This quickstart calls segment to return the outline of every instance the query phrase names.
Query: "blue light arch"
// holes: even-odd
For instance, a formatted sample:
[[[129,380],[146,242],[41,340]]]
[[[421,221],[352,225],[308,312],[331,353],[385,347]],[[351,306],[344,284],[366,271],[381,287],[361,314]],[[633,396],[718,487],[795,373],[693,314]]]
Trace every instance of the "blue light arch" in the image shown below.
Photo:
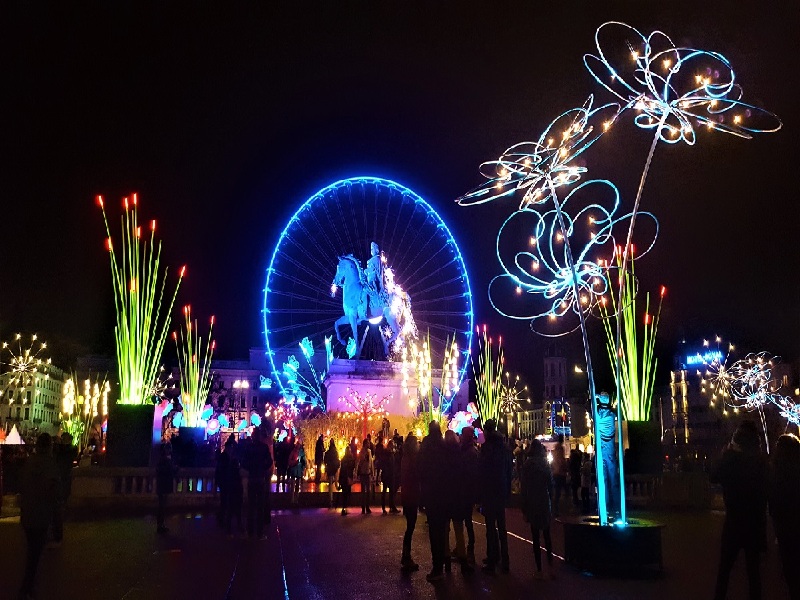
[[[294,350],[302,337],[309,335],[300,324],[296,327],[285,321],[295,319],[285,301],[293,295],[285,289],[288,285],[303,286],[293,269],[305,269],[304,260],[313,263],[308,269],[316,276],[322,276],[321,266],[329,266],[330,270],[312,299],[308,284],[303,294],[309,294],[303,301],[318,302],[322,308],[310,313],[318,317],[326,312],[332,316],[330,302],[335,303],[338,314],[330,320],[326,334],[331,335],[333,320],[341,315],[341,296],[332,301],[325,297],[334,272],[336,256],[350,252],[360,257],[369,247],[362,248],[369,237],[369,226],[358,232],[330,232],[320,229],[321,215],[341,220],[345,227],[357,229],[364,224],[355,222],[373,217],[377,224],[380,209],[390,213],[392,209],[379,204],[379,195],[388,195],[392,205],[403,203],[398,213],[399,221],[403,218],[403,209],[412,216],[407,223],[398,224],[407,228],[400,232],[404,241],[407,230],[414,229],[418,238],[421,228],[432,233],[429,239],[421,241],[428,245],[434,237],[439,236],[435,243],[441,245],[440,253],[449,255],[445,267],[448,271],[448,282],[453,284],[444,300],[436,298],[437,310],[430,311],[430,318],[447,318],[447,310],[442,310],[444,301],[458,309],[450,315],[448,322],[460,321],[457,327],[452,327],[451,334],[456,332],[462,359],[459,378],[463,381],[474,328],[474,317],[471,285],[463,256],[450,229],[435,209],[414,191],[394,181],[378,177],[363,176],[339,180],[323,188],[303,202],[286,223],[272,252],[266,274],[262,312],[267,353],[273,378],[279,382],[280,363],[276,365],[276,354],[286,352],[290,332],[297,330]],[[340,213],[354,191],[366,199],[368,190],[374,190],[374,207],[376,215],[367,214],[367,206],[362,207],[357,219],[350,219]],[[405,281],[401,281],[411,296],[412,310],[417,318],[415,305],[426,304],[419,294],[430,289],[416,291]],[[404,274],[393,260],[392,247],[386,253],[400,278]],[[420,335],[425,335],[425,322],[418,321]],[[353,203],[345,207],[354,216],[355,198]],[[392,223],[390,214],[379,217]],[[312,338],[313,343],[320,345],[322,340]],[[353,240],[362,243],[354,249]],[[420,315],[428,315],[423,309]],[[318,319],[318,324],[326,322]]]

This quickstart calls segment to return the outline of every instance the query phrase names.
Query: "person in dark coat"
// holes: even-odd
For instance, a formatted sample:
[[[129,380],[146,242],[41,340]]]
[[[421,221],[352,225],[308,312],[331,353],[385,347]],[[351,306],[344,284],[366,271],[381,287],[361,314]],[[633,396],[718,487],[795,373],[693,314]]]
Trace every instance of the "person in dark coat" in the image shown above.
[[[356,462],[352,452],[352,446],[348,445],[345,450],[345,454],[341,461],[339,472],[339,484],[342,494],[342,508],[341,513],[343,516],[347,514],[347,509],[351,492],[351,488],[355,474]]]
[[[215,480],[219,493],[219,505],[217,513],[217,522],[220,527],[224,526],[227,522],[228,498],[228,490],[227,486],[230,456],[231,456],[230,448],[236,443],[234,438],[231,434],[227,439],[224,446],[224,450],[219,452],[216,457],[215,476]]]
[[[451,494],[453,493],[451,463],[444,441],[439,423],[432,420],[429,425],[429,432],[420,445],[418,461],[420,470],[421,502],[425,508],[428,524],[432,561],[432,569],[426,577],[428,581],[434,582],[442,579],[445,566],[449,569],[450,561],[447,555],[448,535],[448,525],[453,510]]]
[[[400,466],[400,480],[403,515],[406,520],[406,528],[403,540],[403,546],[401,560],[401,566],[404,571],[418,571],[419,565],[411,558],[411,546],[413,533],[415,529],[420,502],[420,477],[418,464],[419,442],[414,433],[409,433],[403,445],[403,454]]]
[[[157,533],[163,534],[168,532],[165,522],[166,507],[169,495],[173,492],[175,472],[176,471],[172,456],[171,447],[170,443],[162,443],[160,449],[159,457],[156,468],[156,491],[158,500],[157,511]]]
[[[768,465],[760,446],[760,435],[756,423],[752,421],[743,421],[734,433],[732,441],[711,473],[711,480],[722,485],[726,513],[722,531],[720,557],[714,600],[725,600],[731,571],[740,550],[744,550],[749,583],[749,595],[751,600],[758,600],[761,596],[760,565],[760,552],[766,549],[766,529],[768,478]]]
[[[237,443],[231,436],[226,443],[226,449],[225,454],[229,455],[226,463],[226,469],[223,476],[225,480],[225,487],[227,491],[227,506],[225,518],[225,523],[229,537],[233,537],[233,531],[232,527],[234,518],[236,519],[239,533],[243,531],[242,524],[242,512],[244,491],[241,473],[241,465],[239,448]]]
[[[467,560],[471,566],[475,566],[475,557],[474,553],[475,543],[475,536],[472,518],[474,507],[479,501],[479,479],[478,452],[475,442],[474,427],[468,426],[463,428],[460,438],[460,459],[462,464],[463,482],[462,480],[460,501],[461,513],[467,536]]]
[[[484,425],[485,441],[479,453],[479,477],[481,484],[481,504],[486,525],[487,545],[487,559],[482,571],[493,574],[499,562],[503,573],[509,572],[509,560],[505,511],[510,496],[513,465],[512,456],[502,437],[496,430],[496,422],[490,418]]]
[[[547,460],[546,447],[538,440],[533,440],[528,448],[527,457],[523,465],[521,477],[521,506],[524,519],[530,524],[537,577],[542,578],[542,567],[540,543],[540,531],[543,535],[547,556],[548,567],[552,571],[553,563],[552,544],[550,532],[550,527],[552,515],[552,503],[554,492],[553,474]]]
[[[329,447],[324,456],[324,460],[325,470],[328,482],[329,500],[329,509],[334,508],[333,499],[333,495],[341,463],[338,453],[332,438],[329,443]]]
[[[382,514],[387,514],[386,503],[387,491],[389,496],[389,511],[392,513],[399,513],[395,500],[397,488],[397,478],[396,474],[397,460],[397,453],[395,449],[393,440],[389,439],[384,449],[383,462],[381,473],[382,486],[381,497]]]
[[[370,499],[370,487],[373,467],[372,460],[372,455],[370,449],[370,439],[365,439],[362,443],[362,448],[358,455],[356,468],[356,472],[360,483],[361,491],[361,514],[369,514],[372,512],[369,505]]]
[[[52,524],[52,537],[55,545],[60,545],[63,539],[63,525],[67,502],[71,494],[72,480],[72,473],[77,455],[77,450],[73,445],[73,438],[71,434],[65,432],[61,436],[60,442],[54,448],[54,457],[59,473],[60,482],[58,502],[57,503]]]
[[[445,433],[444,439],[447,452],[447,466],[451,481],[448,491],[448,504],[451,510],[448,523],[452,522],[453,530],[456,542],[454,554],[460,565],[462,574],[469,574],[475,571],[468,560],[464,536],[464,521],[467,508],[465,502],[468,487],[466,465],[462,455],[460,441],[455,431],[448,429]]]
[[[570,485],[572,492],[573,505],[578,508],[581,503],[578,492],[581,486],[581,469],[583,461],[583,453],[578,447],[571,449],[568,461],[570,481]]]
[[[267,511],[267,492],[273,464],[271,455],[267,446],[261,439],[261,433],[259,429],[254,429],[252,440],[245,451],[243,465],[248,472],[248,484],[247,488],[248,504],[248,516],[247,523],[248,535],[260,539],[265,539],[264,532],[264,525],[270,521],[270,517]]]
[[[275,459],[275,463],[277,474],[277,488],[278,492],[282,484],[285,492],[288,485],[287,480],[287,475],[289,463],[289,458],[294,445],[291,436],[287,435],[283,440],[277,443],[274,447]]]
[[[48,529],[52,521],[59,498],[60,479],[57,465],[52,455],[52,440],[49,434],[43,433],[37,438],[35,454],[28,458],[23,468],[21,482],[21,523],[26,537],[27,549],[24,575],[19,598],[34,598],[36,576],[41,556],[47,540]]]
[[[321,482],[321,467],[324,461],[325,449],[323,436],[321,433],[317,439],[315,445],[314,457],[315,471],[315,482],[318,487]]]
[[[789,589],[790,600],[800,600],[800,577],[793,571],[800,563],[800,546],[797,541],[800,537],[800,516],[797,511],[800,506],[800,439],[791,434],[784,434],[778,440],[772,455],[772,470],[770,480],[769,511],[772,519],[784,576]]]

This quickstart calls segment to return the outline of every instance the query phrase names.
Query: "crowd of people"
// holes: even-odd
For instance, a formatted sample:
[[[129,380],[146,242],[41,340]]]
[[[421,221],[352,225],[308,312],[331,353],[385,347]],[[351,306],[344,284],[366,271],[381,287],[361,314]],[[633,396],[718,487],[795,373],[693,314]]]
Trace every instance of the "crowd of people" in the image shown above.
[[[589,456],[575,449],[567,455],[558,443],[551,455],[540,440],[509,443],[496,429],[496,423],[489,419],[484,425],[484,439],[479,446],[473,427],[465,427],[459,435],[433,421],[421,441],[412,431],[404,439],[397,431],[390,437],[380,432],[374,442],[369,434],[359,445],[353,438],[341,457],[332,439],[326,449],[322,435],[316,441],[313,458],[318,485],[325,471],[329,507],[347,516],[354,484],[360,484],[361,514],[370,514],[380,488],[380,507],[384,514],[399,513],[397,491],[406,523],[399,566],[406,574],[420,569],[412,555],[412,541],[419,515],[425,514],[431,558],[430,582],[441,581],[456,561],[465,576],[476,569],[473,518],[476,507],[486,524],[486,555],[480,570],[489,574],[510,572],[506,515],[513,484],[519,486],[521,512],[531,531],[536,577],[554,576],[551,525],[563,498],[571,497],[576,511],[586,510],[591,496],[593,465]],[[780,557],[792,599],[800,599],[800,580],[791,573],[800,556],[796,540],[800,530],[800,439],[788,433],[779,438],[769,460],[761,446],[761,436],[754,421],[743,421],[710,475],[722,487],[726,513],[722,534],[715,598],[726,599],[730,573],[740,551],[744,551],[751,600],[761,598],[760,555],[767,547],[767,517],[772,517]],[[242,442],[229,437],[217,458],[216,481],[219,492],[218,524],[231,536],[244,531],[242,514],[245,507],[245,472],[247,505],[246,534],[262,540],[271,518],[270,484],[275,471],[279,488],[291,493],[292,503],[298,504],[302,477],[308,465],[302,440],[289,436],[275,443],[271,425],[266,421]],[[22,474],[20,509],[27,545],[25,573],[20,598],[33,597],[37,566],[46,544],[59,545],[63,535],[64,510],[69,497],[76,452],[68,433],[55,442],[49,434],[41,434]],[[165,513],[177,470],[168,444],[162,444],[156,468],[157,532],[166,533]],[[544,544],[546,561],[543,565],[540,542]]]

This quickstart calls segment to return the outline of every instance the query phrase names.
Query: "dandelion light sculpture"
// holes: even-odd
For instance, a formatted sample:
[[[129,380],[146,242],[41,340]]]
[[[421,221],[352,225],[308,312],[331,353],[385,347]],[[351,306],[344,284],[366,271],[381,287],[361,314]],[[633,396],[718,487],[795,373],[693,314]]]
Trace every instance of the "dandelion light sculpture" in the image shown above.
[[[177,347],[178,362],[180,373],[180,386],[186,422],[191,427],[201,426],[202,415],[209,393],[212,381],[211,366],[216,343],[212,339],[215,317],[211,316],[208,336],[204,343],[203,339],[199,332],[197,320],[192,319],[191,306],[187,305],[183,307],[184,319],[184,327],[180,330],[180,334],[173,332],[173,338]]]
[[[27,390],[38,395],[39,391],[34,389],[38,373],[45,379],[49,379],[49,373],[48,368],[51,364],[51,359],[43,356],[47,348],[46,342],[40,341],[37,334],[31,334],[25,342],[22,333],[17,333],[12,341],[2,343],[2,350],[4,355],[2,363],[7,369],[8,374],[6,378],[3,392],[10,405],[17,401],[22,405],[27,404],[29,400]]]
[[[119,403],[139,405],[150,400],[149,391],[158,375],[159,365],[168,333],[170,316],[186,267],[181,268],[176,286],[170,297],[165,298],[167,269],[159,281],[160,270],[161,244],[155,237],[156,220],[149,221],[149,234],[142,231],[138,216],[138,200],[135,193],[131,198],[123,199],[122,231],[119,248],[113,243],[102,197],[98,195],[97,202],[101,209],[107,234],[106,248],[110,258],[116,315],[115,340],[120,389]]]

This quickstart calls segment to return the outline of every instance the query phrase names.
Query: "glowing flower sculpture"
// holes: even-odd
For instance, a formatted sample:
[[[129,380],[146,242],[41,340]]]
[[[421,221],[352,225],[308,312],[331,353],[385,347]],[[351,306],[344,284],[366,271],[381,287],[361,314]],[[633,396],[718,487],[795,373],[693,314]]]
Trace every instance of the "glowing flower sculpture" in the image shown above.
[[[504,273],[493,280],[490,290],[493,305],[504,315],[530,319],[535,331],[544,316],[550,321],[566,318],[560,334],[580,327],[583,338],[589,394],[596,414],[596,397],[585,319],[608,288],[608,264],[597,254],[604,244],[614,243],[614,224],[627,220],[627,234],[618,276],[624,278],[643,189],[657,142],[694,144],[696,123],[748,139],[752,133],[777,131],[782,125],[773,114],[741,102],[741,92],[727,58],[718,53],[676,47],[667,35],[657,31],[647,36],[624,23],[610,22],[602,25],[595,34],[598,55],[586,54],[583,62],[598,82],[622,101],[622,109],[616,104],[605,104],[594,110],[591,96],[582,107],[569,110],[553,121],[536,142],[522,142],[511,147],[497,160],[482,164],[481,172],[488,181],[457,200],[462,205],[480,204],[522,191],[519,209],[506,220],[498,233],[497,252]],[[633,122],[639,127],[655,131],[630,214],[617,215],[618,195],[610,182],[586,182],[559,201],[557,189],[577,184],[587,169],[574,161],[629,109],[639,111]],[[510,297],[528,294],[539,297],[539,307],[527,307],[528,313],[499,307],[495,299],[505,283]],[[580,204],[572,195],[600,189],[598,183],[614,189],[614,198],[609,206],[593,200]],[[607,524],[603,473],[598,469],[598,508],[601,524]],[[626,522],[624,472],[620,469],[621,510],[620,522]],[[576,227],[587,222],[598,227],[586,238]],[[622,319],[617,318],[615,348],[621,349]],[[554,209],[535,210],[531,207],[552,200]],[[623,285],[615,307],[623,307]],[[618,435],[619,455],[623,454],[622,435]],[[510,250],[503,238],[517,242]],[[519,250],[521,239],[532,247]],[[618,402],[617,426],[622,418]],[[653,242],[637,245],[649,249]],[[596,465],[602,464],[599,448]]]
[[[324,396],[322,391],[324,387],[322,383],[325,378],[325,371],[318,375],[312,360],[315,350],[310,338],[306,337],[298,344],[310,371],[311,377],[306,377],[302,372],[300,363],[294,355],[290,355],[287,362],[283,364],[282,374],[286,381],[287,387],[286,392],[293,397],[298,404],[308,404],[324,411],[326,407]],[[330,368],[333,357],[330,337],[325,337],[324,342],[326,357],[326,370]]]
[[[505,220],[498,233],[496,251],[503,272],[491,281],[489,291],[490,302],[499,313],[510,318],[529,320],[534,331],[543,335],[554,337],[574,331],[580,327],[582,315],[589,315],[609,292],[608,271],[614,268],[607,259],[613,256],[616,242],[613,234],[631,218],[630,214],[619,215],[620,201],[618,189],[611,182],[604,180],[591,180],[573,188],[559,205],[549,210],[530,208],[515,211]],[[651,213],[643,213],[653,225],[641,239],[642,256],[652,249],[658,232],[658,223]],[[526,247],[520,248],[519,239],[527,240]]]
[[[591,74],[599,83],[622,101],[624,110],[633,108],[638,112],[633,122],[642,129],[655,129],[655,139],[670,143],[685,142],[690,145],[696,142],[695,124],[750,139],[753,133],[778,131],[782,124],[776,116],[762,109],[741,102],[742,90],[735,82],[735,75],[730,63],[721,53],[675,46],[669,36],[658,30],[646,36],[631,26],[618,22],[606,22],[594,34],[598,55],[588,54],[584,56],[584,63]]]
[[[576,183],[587,169],[583,166],[574,164],[574,160],[602,135],[611,125],[619,112],[619,105],[612,103],[592,109],[593,97],[590,95],[583,106],[568,110],[552,121],[540,136],[537,142],[522,142],[508,148],[498,160],[483,163],[480,168],[481,174],[489,180],[456,200],[462,206],[485,203],[524,190],[519,208],[523,209],[533,204],[541,204],[553,197],[556,188]]]

